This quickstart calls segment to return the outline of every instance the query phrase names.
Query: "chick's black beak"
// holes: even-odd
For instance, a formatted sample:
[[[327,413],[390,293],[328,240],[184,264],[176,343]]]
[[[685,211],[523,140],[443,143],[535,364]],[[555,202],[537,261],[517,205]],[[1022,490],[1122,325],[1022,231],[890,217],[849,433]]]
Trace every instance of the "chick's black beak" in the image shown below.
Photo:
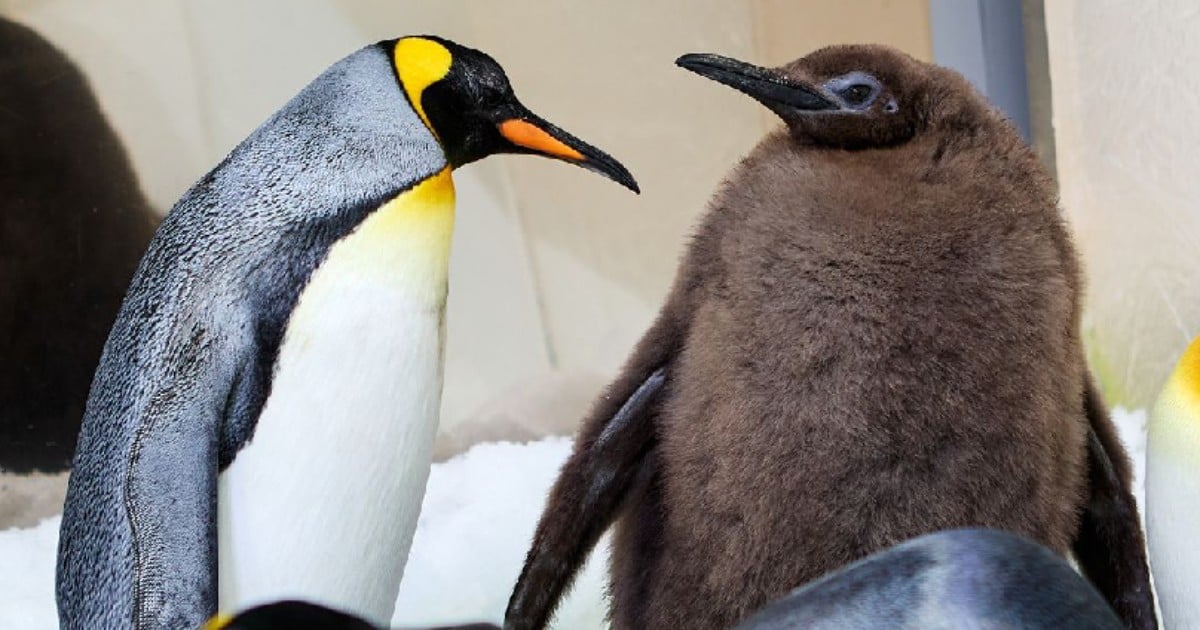
[[[788,111],[814,112],[840,109],[840,105],[824,95],[815,87],[783,78],[771,70],[726,57],[710,54],[686,54],[676,59],[676,65],[736,89],[752,97],[782,116],[786,116]]]
[[[567,162],[604,176],[637,193],[641,193],[638,184],[626,168],[614,158],[533,114],[522,107],[505,113],[496,123],[500,135],[514,147],[514,152],[538,154]]]

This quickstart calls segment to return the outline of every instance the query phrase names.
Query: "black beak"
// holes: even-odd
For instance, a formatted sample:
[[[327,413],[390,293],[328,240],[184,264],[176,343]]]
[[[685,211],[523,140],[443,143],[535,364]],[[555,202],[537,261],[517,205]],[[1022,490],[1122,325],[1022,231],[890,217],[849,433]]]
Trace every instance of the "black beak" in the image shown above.
[[[502,117],[496,125],[500,135],[514,146],[518,152],[538,154],[567,162],[604,176],[640,195],[639,185],[623,165],[604,152],[566,132],[521,107]]]
[[[824,111],[840,109],[840,105],[823,94],[815,87],[782,78],[771,70],[726,57],[710,54],[686,54],[676,59],[676,65],[736,89],[752,97],[782,116],[786,116],[786,112],[799,110],[803,112]]]

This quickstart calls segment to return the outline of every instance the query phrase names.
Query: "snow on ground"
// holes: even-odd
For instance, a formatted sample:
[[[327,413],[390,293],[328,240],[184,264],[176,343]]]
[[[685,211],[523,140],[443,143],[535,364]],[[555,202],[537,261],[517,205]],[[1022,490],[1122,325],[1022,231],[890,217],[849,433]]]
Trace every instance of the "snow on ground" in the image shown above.
[[[54,516],[31,528],[0,530],[0,628],[15,630],[44,630],[58,627],[54,596],[54,583],[55,563],[60,516]]]
[[[1112,410],[1112,417],[1117,426],[1120,437],[1133,463],[1133,489],[1139,509],[1139,513],[1143,516],[1144,497],[1145,457],[1147,437],[1147,412],[1141,409],[1130,411],[1119,408]]]
[[[500,624],[512,588],[518,576],[550,486],[569,453],[572,442],[566,438],[551,438],[529,444],[489,443],[477,445],[465,453],[432,468],[412,548],[398,598],[393,626],[434,625],[468,621],[491,621]],[[603,540],[558,613],[556,627],[585,630],[602,627],[607,605],[602,598],[606,587],[607,542]]]
[[[550,438],[529,444],[483,443],[455,458],[433,466],[413,546],[397,602],[394,624],[407,626],[475,620],[500,621],[549,488],[571,447],[567,438]],[[0,531],[0,627],[9,630],[43,630],[57,627],[53,590],[53,580],[59,521],[57,515],[31,528]],[[558,614],[556,626],[564,628],[601,628],[606,607],[604,570],[607,560],[607,541],[603,541]],[[1112,413],[1135,466],[1135,491],[1141,505],[1144,469],[1146,412],[1117,409]]]
[[[411,626],[472,620],[501,621],[510,591],[518,575],[548,491],[571,447],[568,438],[550,438],[526,444],[480,443],[463,454],[432,467],[414,541],[397,602],[396,625]],[[57,627],[53,588],[59,519],[58,515],[31,528],[0,531],[0,628],[7,630],[45,630]],[[602,627],[606,606],[603,596],[606,582],[607,540],[600,544],[557,615],[556,627],[585,629]]]

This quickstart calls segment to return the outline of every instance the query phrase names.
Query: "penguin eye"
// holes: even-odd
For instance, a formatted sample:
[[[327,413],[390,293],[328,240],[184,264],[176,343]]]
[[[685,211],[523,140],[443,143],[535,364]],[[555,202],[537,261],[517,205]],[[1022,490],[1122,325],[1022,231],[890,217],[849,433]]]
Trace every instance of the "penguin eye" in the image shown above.
[[[830,79],[823,87],[838,97],[845,109],[855,110],[863,112],[874,103],[883,90],[883,85],[877,78],[867,72],[856,71]]]
[[[861,105],[869,99],[874,90],[872,86],[861,84],[854,84],[844,89],[840,94],[846,102],[851,105]]]

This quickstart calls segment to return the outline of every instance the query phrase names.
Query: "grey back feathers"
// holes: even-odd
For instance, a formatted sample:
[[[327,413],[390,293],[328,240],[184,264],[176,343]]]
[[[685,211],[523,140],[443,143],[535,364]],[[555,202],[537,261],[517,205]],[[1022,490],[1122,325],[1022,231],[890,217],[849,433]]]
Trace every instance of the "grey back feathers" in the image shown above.
[[[186,193],[164,220],[140,265],[105,348],[86,411],[62,524],[58,573],[58,598],[61,623],[68,628],[125,627],[133,619],[137,627],[191,627],[216,611],[216,468],[226,466],[246,439],[269,390],[272,366],[286,320],[305,282],[333,244],[389,198],[447,166],[440,146],[405,100],[384,48],[372,45],[333,65],[248,137],[225,160]]]
[[[738,630],[780,630],[791,628],[818,630],[866,630],[870,629],[951,630],[970,628],[985,630],[1120,630],[1123,626],[1098,592],[1055,553],[1027,539],[994,530],[964,529],[929,534],[892,547],[821,578],[768,605],[738,626]]]

